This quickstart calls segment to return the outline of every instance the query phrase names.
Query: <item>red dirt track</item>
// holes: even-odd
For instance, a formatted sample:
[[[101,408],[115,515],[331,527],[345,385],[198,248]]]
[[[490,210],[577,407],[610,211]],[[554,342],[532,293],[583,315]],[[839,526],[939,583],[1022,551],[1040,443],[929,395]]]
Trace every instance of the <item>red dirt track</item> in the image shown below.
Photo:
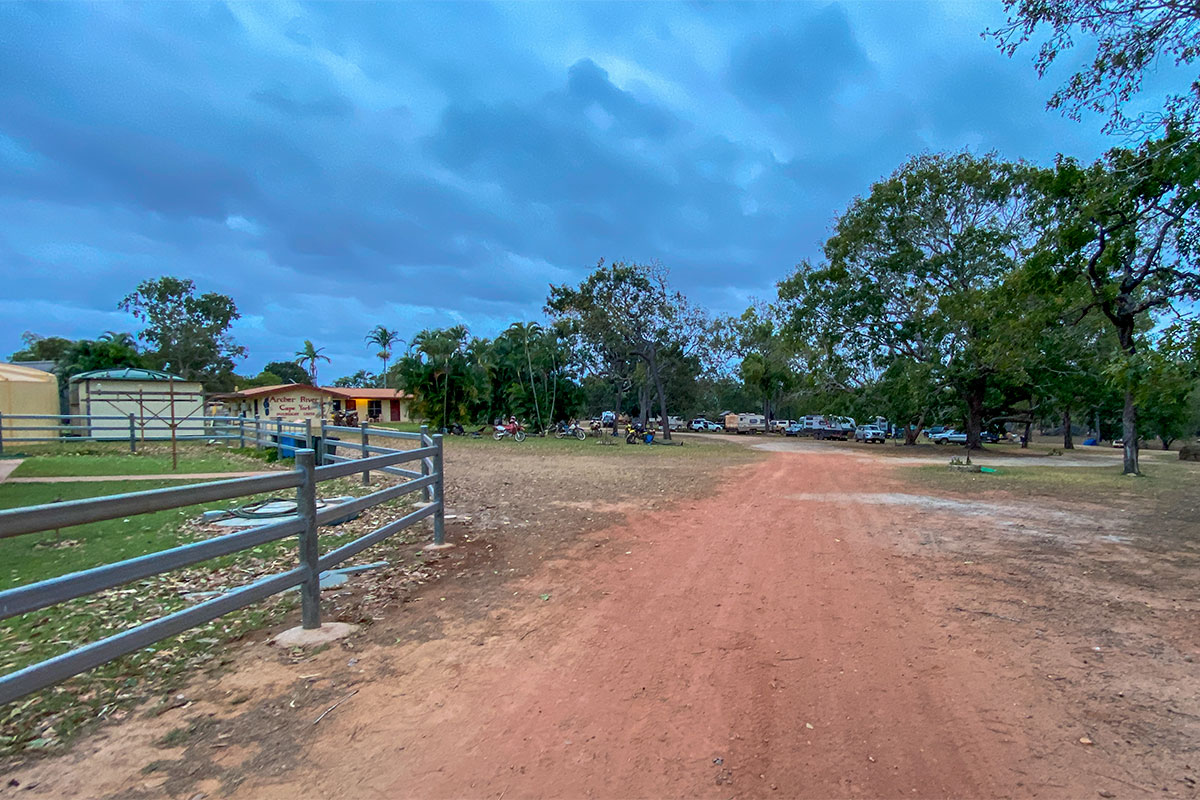
[[[788,494],[849,492],[882,482],[880,466],[837,456],[779,454],[741,471],[708,499],[684,501],[669,511],[630,515],[632,521],[584,537],[565,557],[504,588],[514,594],[470,621],[449,610],[473,601],[470,580],[437,589],[446,599],[440,635],[363,651],[362,662],[379,664],[382,673],[319,724],[299,771],[267,776],[248,775],[234,796],[251,798],[550,797],[1096,797],[1097,787],[1083,762],[1100,755],[1076,744],[1058,712],[1023,671],[966,643],[945,613],[955,603],[937,579],[922,580],[885,538],[878,505],[789,501]]]

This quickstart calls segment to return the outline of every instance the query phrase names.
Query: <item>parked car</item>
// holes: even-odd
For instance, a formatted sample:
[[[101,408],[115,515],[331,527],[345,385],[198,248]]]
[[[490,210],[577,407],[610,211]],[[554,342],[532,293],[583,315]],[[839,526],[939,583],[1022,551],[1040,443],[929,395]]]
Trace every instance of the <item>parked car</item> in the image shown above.
[[[783,432],[785,436],[801,436],[806,430],[805,424],[802,422],[794,422],[784,428]]]
[[[886,434],[884,430],[874,425],[866,425],[856,428],[854,438],[855,442],[860,442],[869,443],[874,442],[885,443]]]
[[[932,439],[936,435],[944,433],[948,430],[945,426],[933,426],[922,431],[923,436],[928,439]]]
[[[1112,442],[1112,448],[1124,448],[1124,439],[1114,439]]]
[[[994,432],[988,431],[983,431],[981,434],[981,441],[992,444],[1000,442],[1000,436]]]
[[[704,418],[696,418],[689,422],[688,426],[689,430],[700,432],[719,432],[724,429],[720,424],[710,421]]]
[[[932,434],[929,438],[933,443],[941,445],[944,444],[965,444],[967,439],[966,433],[956,431],[952,429],[945,429],[940,432]]]

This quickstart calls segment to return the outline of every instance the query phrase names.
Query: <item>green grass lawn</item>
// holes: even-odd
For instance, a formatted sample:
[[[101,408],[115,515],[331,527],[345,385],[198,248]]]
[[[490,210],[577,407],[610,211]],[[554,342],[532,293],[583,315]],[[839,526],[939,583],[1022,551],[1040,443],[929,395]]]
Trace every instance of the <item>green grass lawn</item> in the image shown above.
[[[45,446],[26,449],[25,458],[12,477],[31,477],[147,475],[251,471],[266,469],[262,460],[245,451],[195,445],[181,445],[178,454],[178,468],[173,470],[170,446],[157,443],[142,446],[137,453],[130,453],[127,446],[120,446],[104,443],[82,443]]]
[[[626,444],[623,431],[617,438],[607,435],[598,437],[590,436],[582,441],[572,438],[558,439],[551,435],[545,437],[531,436],[519,443],[508,437],[499,441],[493,440],[490,426],[479,438],[464,436],[444,436],[445,446],[450,449],[495,449],[506,452],[511,448],[515,453],[569,455],[618,458],[706,458],[716,456],[739,459],[753,460],[763,455],[747,448],[740,448],[715,438],[711,441],[705,439],[677,437],[667,444],[657,440],[654,445]]]
[[[195,512],[187,509],[175,509],[66,528],[59,530],[0,539],[0,590],[167,548],[178,543],[177,521]],[[41,484],[0,484],[0,509],[4,509],[131,492],[180,485],[173,481],[118,481],[104,482]]]
[[[415,433],[419,432],[421,425],[415,422],[382,422],[378,423],[371,423],[371,427],[380,428],[387,428],[399,431]],[[436,432],[431,427],[431,433]]]
[[[1037,467],[999,466],[993,474],[962,472],[948,469],[943,465],[905,468],[904,472],[914,481],[930,488],[966,494],[990,490],[1007,490],[1031,496],[1040,496],[1095,502],[1106,502],[1123,498],[1139,498],[1151,501],[1171,501],[1195,490],[1200,481],[1200,464],[1175,461],[1142,459],[1142,477],[1123,476],[1120,463],[1091,467]]]

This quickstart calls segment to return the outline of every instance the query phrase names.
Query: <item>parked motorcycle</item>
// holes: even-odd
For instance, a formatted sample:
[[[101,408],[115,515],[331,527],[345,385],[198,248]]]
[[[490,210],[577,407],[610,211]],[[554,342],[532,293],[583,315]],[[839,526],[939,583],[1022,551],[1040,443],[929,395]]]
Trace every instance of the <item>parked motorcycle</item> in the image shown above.
[[[559,422],[554,426],[553,431],[555,438],[560,439],[573,437],[581,441],[586,440],[587,436],[587,432],[576,422],[569,423],[563,422]]]
[[[494,440],[499,441],[506,437],[510,437],[518,442],[523,442],[526,437],[525,426],[519,423],[514,423],[495,425],[493,436]]]
[[[650,444],[654,444],[654,431],[647,429],[639,423],[635,422],[631,422],[626,427],[626,444],[632,444],[641,443]]]

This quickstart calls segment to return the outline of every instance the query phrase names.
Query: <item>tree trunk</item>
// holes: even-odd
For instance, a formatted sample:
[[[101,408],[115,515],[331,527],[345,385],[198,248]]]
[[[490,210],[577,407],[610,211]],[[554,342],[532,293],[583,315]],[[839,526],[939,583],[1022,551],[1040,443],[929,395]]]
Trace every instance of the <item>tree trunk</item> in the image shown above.
[[[1098,445],[1103,440],[1101,426],[1100,413],[1098,408],[1094,411],[1095,417],[1095,437]]]
[[[1169,450],[1171,445],[1175,439],[1170,437],[1162,436],[1160,434],[1160,440],[1162,445],[1162,449],[1165,451]]]
[[[1123,426],[1123,474],[1132,475],[1140,475],[1138,445],[1137,420],[1137,411],[1134,400],[1132,380],[1127,378],[1124,396],[1124,403],[1122,419]],[[1131,359],[1136,353],[1136,344],[1134,338],[1134,318],[1130,315],[1122,315],[1119,320],[1118,333],[1120,346]]]
[[[1123,414],[1123,474],[1132,475],[1140,475],[1137,426],[1137,415],[1132,388],[1127,388],[1125,392]]]
[[[542,423],[536,383],[534,377],[529,349],[528,336],[528,328],[525,329],[524,346],[530,379],[530,387],[534,402],[538,428],[539,432],[546,429]]]
[[[967,433],[966,445],[969,450],[977,450],[982,448],[981,435],[982,429],[983,407],[986,389],[986,378],[979,377],[969,381],[966,394],[968,411],[967,422]]]
[[[925,413],[921,412],[915,427],[909,423],[905,430],[905,446],[914,446],[916,443],[922,429],[925,418]]]
[[[661,377],[658,367],[655,350],[651,349],[648,366],[658,395],[662,425],[663,441],[671,441],[671,435],[665,395]]]
[[[1021,445],[1021,449],[1026,449],[1028,448],[1031,436],[1032,420],[1031,418],[1026,421],[1025,426],[1024,433]]]
[[[1065,409],[1062,413],[1063,431],[1063,445],[1064,449],[1074,449],[1072,432],[1071,428],[1072,424],[1071,413],[1069,409]]]
[[[615,396],[613,409],[612,436],[617,436],[618,422],[620,414],[619,410],[621,405],[623,394],[623,380],[619,377],[614,380]]]
[[[639,423],[645,428],[648,424],[651,402],[651,389],[648,381],[642,384],[638,389]]]

